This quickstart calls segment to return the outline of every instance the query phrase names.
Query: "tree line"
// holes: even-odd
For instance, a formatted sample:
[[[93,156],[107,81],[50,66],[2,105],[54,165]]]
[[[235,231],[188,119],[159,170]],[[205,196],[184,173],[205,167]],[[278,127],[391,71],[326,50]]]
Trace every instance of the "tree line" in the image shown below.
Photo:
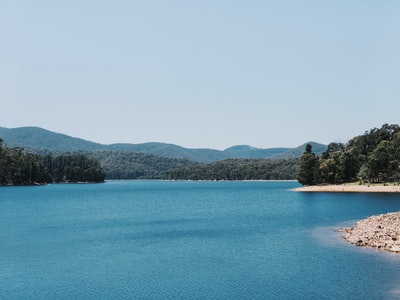
[[[141,153],[121,151],[92,151],[90,152],[83,152],[84,155],[97,159],[105,171],[107,179],[165,179],[166,172],[179,168],[196,166],[201,163],[186,159],[165,157],[164,157]]]
[[[81,155],[65,155],[55,156],[47,155],[43,156],[24,152],[22,148],[9,148],[3,145],[3,140],[0,138],[0,185],[23,185],[68,182],[104,182],[105,174],[97,159],[91,158]]]
[[[385,124],[380,128],[375,128],[351,139],[348,143],[330,143],[327,149],[320,157],[314,154],[310,145],[307,145],[304,153],[301,157],[299,171],[297,178],[299,182],[304,185],[327,184],[339,184],[349,182],[361,181],[359,183],[375,183],[400,182],[400,129],[399,125],[393,125]]]
[[[172,180],[290,180],[295,179],[298,171],[299,159],[297,158],[293,158],[291,159],[283,159],[279,160],[267,159],[229,159],[206,164],[201,164],[196,166],[181,168],[175,170],[167,171],[165,175],[165,179]]]

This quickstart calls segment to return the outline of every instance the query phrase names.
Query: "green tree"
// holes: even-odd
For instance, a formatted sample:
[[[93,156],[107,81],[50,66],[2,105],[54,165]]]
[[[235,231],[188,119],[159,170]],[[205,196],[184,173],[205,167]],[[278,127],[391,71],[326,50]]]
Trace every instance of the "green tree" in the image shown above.
[[[298,182],[304,185],[313,185],[317,183],[319,179],[319,160],[317,156],[312,151],[312,147],[310,144],[306,144],[306,149],[304,153],[301,157],[300,162],[299,172],[297,178]]]
[[[392,159],[391,154],[390,143],[386,140],[382,140],[370,155],[368,156],[368,160],[372,177],[373,180],[377,182],[382,181],[388,181],[389,178],[391,178],[392,172],[391,163]]]
[[[367,163],[364,163],[360,168],[359,172],[357,174],[358,179],[362,182],[361,183],[369,182],[370,176],[370,171]]]
[[[336,159],[332,157],[333,158],[329,158],[321,160],[319,168],[320,170],[320,174],[322,182],[332,184],[336,183],[337,165],[337,161]]]

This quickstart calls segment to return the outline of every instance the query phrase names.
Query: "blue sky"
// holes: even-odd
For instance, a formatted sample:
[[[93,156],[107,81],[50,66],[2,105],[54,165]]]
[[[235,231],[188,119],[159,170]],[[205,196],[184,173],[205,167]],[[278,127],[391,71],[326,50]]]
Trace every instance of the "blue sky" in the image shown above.
[[[334,141],[346,142],[349,138],[386,123],[399,123],[400,99],[400,1],[221,1],[133,1],[71,0],[50,1],[7,0],[0,3],[0,87],[1,127],[39,126],[51,130],[103,143],[127,142],[138,143],[153,141],[173,143],[188,147],[214,148],[221,149],[238,144],[247,144],[257,147],[297,146],[311,140],[323,143]]]

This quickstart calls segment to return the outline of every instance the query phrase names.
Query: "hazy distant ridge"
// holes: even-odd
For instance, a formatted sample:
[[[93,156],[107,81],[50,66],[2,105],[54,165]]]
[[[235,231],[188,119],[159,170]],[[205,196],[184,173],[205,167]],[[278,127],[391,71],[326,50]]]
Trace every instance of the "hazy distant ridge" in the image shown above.
[[[7,128],[0,127],[0,136],[9,147],[19,147],[37,149],[43,149],[55,151],[69,151],[69,152],[81,150],[89,151],[106,150],[108,146],[97,143],[59,133],[54,132],[38,127],[22,127],[9,129]]]
[[[4,140],[5,144],[11,147],[22,147],[28,149],[40,149],[54,151],[70,152],[79,151],[120,151],[144,153],[162,157],[183,158],[203,162],[210,162],[233,158],[251,158],[258,159],[265,158],[280,159],[296,157],[300,156],[304,151],[306,143],[295,148],[274,148],[262,149],[244,145],[239,145],[228,148],[222,151],[214,149],[191,149],[172,144],[154,142],[139,144],[124,144],[120,143],[116,144],[106,145],[54,132],[38,127],[24,127],[8,129],[0,126],[0,137]],[[313,150],[317,155],[326,150],[327,146],[320,143],[310,142],[313,146]]]

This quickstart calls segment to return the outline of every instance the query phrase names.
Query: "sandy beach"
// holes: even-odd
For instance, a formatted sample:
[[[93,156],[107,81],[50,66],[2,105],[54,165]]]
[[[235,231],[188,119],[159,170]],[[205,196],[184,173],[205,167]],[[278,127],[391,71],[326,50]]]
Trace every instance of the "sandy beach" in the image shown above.
[[[337,230],[342,233],[343,238],[349,242],[358,246],[363,246],[398,253],[400,253],[400,212],[396,212],[374,216],[358,221],[353,228],[341,228]],[[392,184],[388,185],[369,185],[347,184],[341,185],[326,185],[306,186],[293,189],[294,191],[303,192],[347,192],[400,193],[400,186]]]
[[[293,189],[293,191],[302,192],[365,192],[388,193],[400,193],[400,185],[370,185],[345,184],[340,185],[321,185],[305,186]]]

